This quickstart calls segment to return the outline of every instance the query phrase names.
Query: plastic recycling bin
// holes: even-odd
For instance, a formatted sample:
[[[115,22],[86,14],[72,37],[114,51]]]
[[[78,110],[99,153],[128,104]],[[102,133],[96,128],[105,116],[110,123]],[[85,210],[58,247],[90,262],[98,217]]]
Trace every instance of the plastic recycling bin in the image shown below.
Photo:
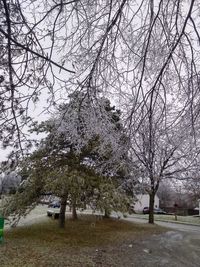
[[[0,243],[4,242],[3,241],[3,237],[4,223],[4,218],[2,217],[0,217]]]

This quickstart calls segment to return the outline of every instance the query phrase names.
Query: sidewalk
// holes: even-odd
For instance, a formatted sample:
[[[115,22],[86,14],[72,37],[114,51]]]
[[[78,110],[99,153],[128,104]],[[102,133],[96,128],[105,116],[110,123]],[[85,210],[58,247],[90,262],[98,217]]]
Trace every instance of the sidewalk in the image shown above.
[[[192,233],[196,233],[200,234],[200,225],[189,224],[181,223],[179,221],[179,223],[172,221],[167,221],[155,220],[155,224],[168,228],[170,228],[176,230]],[[135,217],[130,215],[126,218],[123,218],[123,220],[126,220],[131,222],[140,223],[148,223],[148,219]]]
[[[156,218],[155,216],[154,221],[157,222],[173,223],[178,224],[191,225],[195,226],[200,227],[200,217],[197,219],[199,219],[199,223],[191,222],[182,221],[178,220],[177,221],[164,218],[163,219],[161,218]],[[143,220],[148,221],[148,217],[146,218],[143,217],[137,214],[132,214],[134,215],[128,215],[129,218],[134,218]],[[178,217],[180,217],[179,215]]]

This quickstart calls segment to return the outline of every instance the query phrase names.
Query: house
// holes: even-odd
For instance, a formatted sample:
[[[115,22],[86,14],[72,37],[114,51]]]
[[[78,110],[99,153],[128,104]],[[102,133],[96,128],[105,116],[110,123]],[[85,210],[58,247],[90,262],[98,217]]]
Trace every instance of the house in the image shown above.
[[[136,194],[136,199],[137,199],[134,205],[134,210],[137,212],[142,212],[144,207],[149,207],[149,194],[138,194],[137,196]],[[159,199],[157,195],[155,195],[154,208],[159,208]]]

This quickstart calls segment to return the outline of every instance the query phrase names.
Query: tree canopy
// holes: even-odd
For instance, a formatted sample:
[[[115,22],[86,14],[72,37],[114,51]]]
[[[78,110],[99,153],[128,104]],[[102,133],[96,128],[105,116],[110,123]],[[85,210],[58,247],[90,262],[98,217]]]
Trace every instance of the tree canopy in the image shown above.
[[[120,186],[128,171],[126,160],[128,156],[127,152],[128,140],[126,136],[120,120],[120,112],[110,105],[108,99],[102,98],[99,102],[102,106],[92,107],[90,106],[86,96],[82,94],[71,96],[68,104],[61,105],[53,117],[49,120],[39,125],[35,124],[35,130],[40,131],[47,131],[47,136],[41,141],[37,150],[31,154],[23,163],[26,170],[29,175],[25,181],[25,186],[21,193],[20,190],[13,198],[16,204],[15,198],[24,198],[24,194],[29,195],[24,203],[24,210],[28,209],[36,204],[42,194],[49,192],[61,198],[61,206],[66,204],[68,199],[75,210],[76,207],[83,207],[87,204],[97,208],[109,210],[125,210],[128,205],[128,199]],[[95,117],[91,113],[96,111],[98,115],[93,123],[93,129],[88,121]],[[11,200],[11,206],[13,205]]]
[[[82,0],[64,1],[28,0],[23,1],[15,0],[0,0],[0,20],[1,58],[0,69],[2,94],[1,109],[2,140],[5,146],[11,144],[23,150],[26,139],[23,128],[31,119],[31,106],[43,96],[48,102],[47,106],[57,103],[58,98],[66,99],[66,95],[78,88],[93,96],[98,90],[111,95],[115,94],[115,99],[125,108],[127,121],[131,128],[134,112],[141,106],[145,107],[146,103],[152,101],[152,107],[157,105],[155,99],[151,101],[152,94],[157,95],[165,104],[168,97],[174,98],[179,106],[179,111],[190,114],[191,121],[194,125],[198,111],[199,96],[198,92],[199,76],[199,33],[198,29],[199,21],[198,13],[200,8],[198,1],[193,0],[189,3],[185,0],[175,1],[157,0],[146,0],[88,1]],[[141,122],[148,110],[138,118]],[[42,94],[43,89],[49,94]],[[175,117],[181,114],[177,113]]]

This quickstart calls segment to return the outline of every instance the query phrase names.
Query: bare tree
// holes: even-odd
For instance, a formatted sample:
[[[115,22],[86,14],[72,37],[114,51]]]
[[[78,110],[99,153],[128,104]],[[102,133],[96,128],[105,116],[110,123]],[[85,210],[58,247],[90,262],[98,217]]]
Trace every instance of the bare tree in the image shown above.
[[[42,37],[42,28],[37,28],[38,22],[32,9],[36,11],[36,7],[33,1],[25,1],[21,2],[17,0],[0,0],[0,33],[1,49],[0,54],[1,58],[0,67],[0,86],[1,90],[0,99],[0,106],[1,114],[0,118],[1,130],[1,139],[4,148],[10,145],[17,149],[20,149],[23,153],[24,143],[31,145],[23,129],[31,122],[31,111],[33,106],[40,98],[42,90],[46,89],[53,94],[55,80],[56,78],[52,69],[55,66],[69,73],[75,72],[66,68],[51,58],[51,54],[49,55],[48,41],[49,37],[45,31]],[[40,1],[39,5],[42,5],[42,1]],[[38,6],[39,10],[42,8]],[[45,38],[47,39],[45,43]]]
[[[138,113],[133,113],[134,122],[131,127],[132,131],[130,136],[131,142],[131,149],[133,157],[141,169],[141,176],[145,189],[149,194],[150,198],[149,207],[150,211],[149,220],[149,224],[154,222],[153,214],[155,194],[158,190],[160,182],[164,179],[186,179],[188,174],[194,167],[195,158],[199,152],[195,145],[193,138],[189,135],[190,123],[188,120],[181,118],[174,120],[175,109],[172,103],[169,104],[170,108],[163,102],[161,97],[159,94],[154,97],[153,93],[151,100],[146,103],[146,107],[143,107],[138,111],[143,118],[142,123],[139,119],[137,124]],[[188,128],[188,132],[184,131],[186,126]],[[142,115],[146,113],[146,117]],[[155,100],[155,104],[151,104],[154,102]]]
[[[45,88],[51,93],[50,104],[56,99],[55,94],[58,88],[62,88],[61,96],[65,95],[65,90],[69,91],[69,85],[72,91],[78,87],[83,90],[87,90],[88,94],[95,94],[98,90],[109,94],[118,93],[122,99],[132,95],[128,106],[131,110],[130,118],[141,103],[137,97],[143,97],[143,106],[147,100],[151,98],[151,93],[157,90],[173,95],[175,91],[181,93],[180,97],[184,102],[182,107],[193,109],[194,97],[198,93],[193,85],[193,80],[198,81],[199,36],[198,29],[199,18],[198,13],[200,8],[198,2],[193,0],[189,3],[184,0],[174,1],[160,0],[156,1],[150,0],[115,0],[104,1],[68,0],[54,1],[40,0],[36,1],[28,0],[21,2],[17,0],[0,0],[1,9],[0,18],[1,22],[0,31],[0,36],[2,43],[1,55],[2,60],[0,66],[2,73],[1,79],[2,93],[1,98],[8,103],[2,106],[2,125],[4,125],[3,138],[5,145],[11,141],[10,133],[16,132],[19,141],[16,145],[20,146],[20,139],[22,126],[27,123],[26,113],[30,106],[30,102],[35,102],[40,96],[41,90]]]
[[[189,193],[192,199],[197,202],[198,199],[200,199],[200,180],[199,163],[199,157],[196,157],[195,166],[195,168],[190,172],[188,172],[188,176],[186,180],[183,182],[183,186],[187,193]]]
[[[164,208],[168,207],[172,207],[175,203],[175,200],[174,195],[176,194],[174,188],[172,186],[172,182],[171,184],[169,180],[164,180],[160,182],[160,185],[158,189],[157,194],[159,198],[160,204],[160,206]]]

